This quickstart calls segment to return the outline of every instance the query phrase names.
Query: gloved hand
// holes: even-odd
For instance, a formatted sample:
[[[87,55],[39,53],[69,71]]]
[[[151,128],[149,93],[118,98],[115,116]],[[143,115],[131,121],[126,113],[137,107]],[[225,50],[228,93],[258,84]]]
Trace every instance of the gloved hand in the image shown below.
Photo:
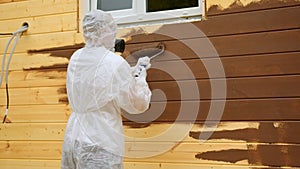
[[[142,73],[145,77],[146,75],[146,70],[148,70],[151,66],[150,62],[150,58],[147,56],[140,58],[139,59],[135,67],[134,68],[134,76],[137,77],[139,77]]]
[[[147,56],[141,58],[139,58],[137,63],[136,66],[142,66],[147,70],[151,67],[150,60],[151,59]]]

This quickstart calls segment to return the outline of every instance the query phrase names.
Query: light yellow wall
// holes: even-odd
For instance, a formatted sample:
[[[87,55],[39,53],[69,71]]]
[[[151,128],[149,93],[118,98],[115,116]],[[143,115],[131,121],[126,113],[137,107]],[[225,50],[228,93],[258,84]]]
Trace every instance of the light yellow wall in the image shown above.
[[[52,69],[48,71],[41,71],[40,67],[46,67],[55,64],[68,64],[68,58],[50,56],[50,54],[29,54],[27,50],[35,50],[75,44],[82,41],[81,36],[78,36],[77,29],[78,7],[77,0],[25,0],[21,1],[0,1],[0,32],[13,32],[20,28],[25,21],[30,25],[28,31],[24,33],[18,43],[10,65],[9,82],[10,104],[8,119],[10,123],[0,124],[0,169],[17,169],[21,168],[34,169],[48,168],[49,169],[60,168],[60,163],[61,149],[66,122],[70,114],[69,106],[60,102],[59,98],[66,97],[65,93],[59,93],[58,91],[65,86],[65,71],[58,69]],[[5,91],[2,84],[0,91],[0,118],[2,123],[5,108]],[[9,36],[0,36],[0,54],[3,55],[5,45],[8,42]]]

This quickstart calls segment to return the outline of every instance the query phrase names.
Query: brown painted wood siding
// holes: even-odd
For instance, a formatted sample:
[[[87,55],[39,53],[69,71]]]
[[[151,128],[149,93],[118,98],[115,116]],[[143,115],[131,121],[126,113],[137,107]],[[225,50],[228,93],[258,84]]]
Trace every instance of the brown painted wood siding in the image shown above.
[[[300,167],[298,158],[300,151],[299,147],[300,139],[299,131],[300,107],[299,93],[300,87],[299,75],[300,71],[300,21],[297,17],[300,13],[300,2],[292,1],[285,2],[264,0],[257,2],[253,2],[246,6],[241,6],[237,3],[224,10],[219,10],[216,5],[209,8],[207,20],[194,23],[209,39],[217,51],[224,67],[227,85],[227,93],[225,109],[221,120],[231,125],[242,122],[252,124],[259,123],[257,128],[246,127],[242,129],[216,131],[211,135],[210,140],[223,143],[229,140],[246,142],[247,146],[246,150],[239,148],[230,148],[233,143],[223,144],[221,149],[205,150],[196,147],[197,143],[192,146],[199,163],[203,160],[212,164],[227,162],[228,166],[249,164],[250,167],[259,166],[281,167],[288,166],[295,168]],[[204,46],[200,46],[205,43],[205,36],[199,34],[175,39],[157,34],[134,36],[127,46],[128,54],[141,49],[146,45],[154,47],[160,41],[164,41],[166,48],[172,55],[165,54],[159,59],[159,63],[153,62],[153,66],[159,64],[171,68],[172,72],[179,78],[179,82],[166,73],[154,69],[150,70],[148,79],[151,89],[160,89],[164,91],[168,100],[166,103],[154,96],[152,106],[166,104],[166,109],[155,121],[159,124],[177,121],[181,106],[191,107],[186,112],[182,121],[194,121],[194,116],[189,114],[193,111],[195,102],[199,102],[200,106],[196,120],[200,125],[206,121],[211,104],[226,98],[211,98],[211,84],[221,78],[217,76],[213,77],[209,76],[204,63],[210,63],[219,58]],[[198,100],[191,95],[182,100],[179,86],[190,87],[195,76],[201,98]],[[175,25],[165,25],[156,32],[173,31],[189,31],[179,28],[184,28],[184,23]],[[192,130],[188,136],[199,140],[200,133],[205,134],[203,130]],[[182,70],[180,66],[182,61],[192,70],[194,77],[190,77],[188,73]],[[193,51],[190,46],[186,46],[183,42],[190,44],[198,43],[200,56]],[[148,119],[148,114],[140,115],[139,119]],[[137,127],[128,121],[125,125]],[[179,56],[180,60],[174,59],[173,55]],[[173,160],[162,157],[167,162]],[[150,123],[149,127],[156,124]],[[182,151],[182,157],[186,156]],[[254,146],[250,143],[259,144]],[[246,159],[246,163],[241,162]]]
[[[195,158],[211,163],[227,162],[230,164],[243,165],[241,161],[246,160],[250,167],[259,166],[270,166],[274,168],[288,166],[296,168],[300,166],[298,158],[300,154],[299,148],[300,138],[298,133],[300,129],[299,122],[300,117],[299,110],[300,83],[299,78],[300,64],[300,21],[297,17],[300,13],[299,2],[291,1],[287,2],[273,1],[261,1],[256,3],[252,3],[247,6],[240,6],[234,3],[229,9],[218,10],[216,6],[211,6],[208,10],[207,20],[194,23],[209,39],[217,51],[223,64],[226,76],[227,88],[227,93],[225,109],[221,120],[231,125],[242,122],[252,124],[259,123],[257,128],[246,127],[243,129],[215,131],[210,137],[210,141],[227,142],[226,140],[247,142],[247,149],[231,148],[232,143],[222,145],[220,149],[216,148],[212,150],[197,149],[194,143]],[[173,122],[177,120],[181,106],[191,107],[185,113],[183,121],[194,121],[193,116],[188,114],[194,110],[193,102],[200,102],[197,120],[200,125],[205,122],[212,102],[218,102],[220,98],[211,99],[211,81],[218,81],[220,77],[209,77],[204,64],[218,59],[211,51],[201,48],[203,35],[186,36],[181,39],[175,39],[157,34],[138,35],[131,40],[127,49],[134,51],[141,49],[143,45],[154,46],[160,41],[164,41],[167,50],[174,55],[179,56],[181,60],[174,59],[171,55],[165,55],[159,59],[159,64],[168,67],[172,67],[172,71],[180,81],[174,79],[166,73],[154,69],[150,70],[148,79],[152,89],[160,89],[164,91],[168,99],[164,113],[155,121],[159,124]],[[201,100],[187,96],[186,100],[182,100],[178,85],[183,85],[187,88],[191,85],[191,81],[195,77],[201,95]],[[156,32],[173,31],[183,31],[184,25],[166,25]],[[200,56],[194,53],[189,46],[184,46],[183,41],[190,44],[199,43]],[[179,67],[182,60],[192,70],[194,77],[191,77]],[[201,133],[205,135],[206,131],[192,130],[188,136],[198,139]],[[159,97],[153,96],[153,106],[163,104]],[[141,115],[140,119],[147,119],[148,115]],[[129,122],[125,124],[137,127]],[[250,143],[258,143],[255,147]],[[167,161],[173,160],[163,158]],[[151,123],[150,127],[156,124]],[[154,67],[156,62],[152,62]]]
[[[135,123],[131,119],[149,119],[152,115],[146,114],[124,118],[124,130],[126,135],[138,138],[147,138],[159,135],[172,127],[178,116],[181,105],[187,108],[178,124],[178,133],[171,133],[164,138],[154,141],[140,141],[136,142],[126,141],[126,150],[137,154],[152,152],[176,143],[169,151],[149,158],[125,158],[125,168],[136,169],[215,169],[282,168],[287,167],[300,168],[300,112],[300,18],[300,2],[296,0],[256,0],[243,6],[243,1],[228,0],[229,6],[221,7],[216,0],[207,0],[207,20],[191,23],[205,34],[184,34],[178,39],[157,34],[164,31],[171,32],[190,31],[184,29],[187,24],[162,25],[159,29],[151,33],[143,32],[143,29],[131,29],[123,57],[127,58],[131,54],[148,47],[154,47],[161,41],[165,44],[167,52],[155,60],[151,65],[168,68],[177,79],[158,69],[149,69],[148,78],[150,88],[163,90],[168,100],[166,101],[154,94],[151,107],[167,106],[152,123]],[[68,104],[65,87],[66,68],[72,52],[84,45],[78,29],[78,5],[76,0],[63,0],[51,1],[30,0],[21,2],[9,1],[0,1],[0,11],[6,15],[0,15],[0,32],[9,32],[15,30],[26,20],[32,26],[22,37],[15,52],[10,69],[10,90],[11,102],[9,118],[10,122],[0,127],[0,168],[10,169],[17,168],[39,169],[44,168],[54,169],[60,167],[61,149],[65,126],[71,111]],[[223,65],[227,84],[227,97],[211,97],[212,84],[224,79],[221,75],[210,76],[204,64],[213,63],[220,58]],[[225,100],[225,108],[218,126],[206,142],[199,142],[200,135],[210,134],[210,129],[204,126],[211,105]],[[200,99],[188,94],[182,100],[178,85],[188,88],[195,82],[200,92]],[[182,128],[186,128],[186,122],[195,122],[183,139],[176,138]],[[0,109],[4,114],[5,106],[5,91],[3,86],[0,90]],[[205,46],[207,36],[218,53],[219,57]],[[3,49],[9,37],[0,37],[0,45]],[[197,116],[193,118],[194,104],[199,104]],[[182,69],[182,63],[188,66],[193,76]],[[199,55],[186,44],[190,44],[197,48]],[[221,70],[216,66],[215,71]],[[134,59],[128,60],[134,63]]]

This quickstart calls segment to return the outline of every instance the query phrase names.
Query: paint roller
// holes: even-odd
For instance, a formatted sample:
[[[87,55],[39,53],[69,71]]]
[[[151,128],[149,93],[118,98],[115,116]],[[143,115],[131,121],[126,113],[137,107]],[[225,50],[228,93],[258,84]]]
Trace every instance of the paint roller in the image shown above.
[[[156,48],[152,49],[154,48],[148,49],[144,49],[138,52],[138,53],[139,54],[135,53],[136,59],[147,56],[150,58],[150,62],[152,60],[163,53],[165,50],[165,44],[164,46],[163,42],[160,42],[156,47]],[[141,68],[135,75],[135,77],[138,77],[140,74],[142,70]],[[143,66],[145,69],[147,65],[140,65]],[[150,56],[149,53],[152,53]]]

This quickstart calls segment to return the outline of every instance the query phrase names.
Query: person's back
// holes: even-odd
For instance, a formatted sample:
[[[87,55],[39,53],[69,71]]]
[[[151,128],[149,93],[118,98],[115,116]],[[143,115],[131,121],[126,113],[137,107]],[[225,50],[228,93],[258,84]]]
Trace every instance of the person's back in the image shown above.
[[[146,81],[146,69],[139,62],[135,68],[131,68],[128,64],[122,57],[115,54],[108,49],[113,49],[116,31],[116,26],[112,20],[111,16],[101,11],[94,11],[86,16],[84,21],[84,33],[86,41],[86,46],[76,51],[72,56],[68,67],[67,78],[67,90],[69,102],[72,110],[72,113],[69,119],[65,135],[62,159],[62,168],[80,168],[84,169],[105,167],[118,169],[122,167],[122,158],[124,150],[124,140],[121,113],[121,108],[125,110],[129,113],[141,113],[147,109],[150,101],[151,93]],[[143,65],[148,64],[148,68],[150,67],[149,58],[144,58],[139,60]],[[134,71],[142,71],[141,77],[133,77]],[[103,26],[105,23],[110,25]],[[101,28],[102,30],[95,30]]]

